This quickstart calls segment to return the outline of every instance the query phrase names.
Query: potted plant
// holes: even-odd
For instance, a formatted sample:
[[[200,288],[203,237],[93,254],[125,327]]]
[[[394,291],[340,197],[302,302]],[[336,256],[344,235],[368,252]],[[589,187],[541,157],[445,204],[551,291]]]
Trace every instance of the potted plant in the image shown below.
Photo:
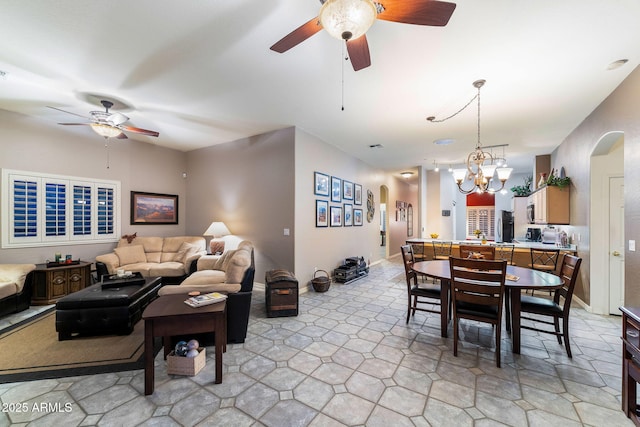
[[[559,176],[554,174],[554,170],[552,169],[551,174],[550,172],[549,176],[546,181],[546,185],[551,186],[556,186],[561,188],[569,185],[571,181],[569,177],[564,176],[564,177]]]
[[[519,197],[525,197],[531,194],[531,186],[533,181],[533,177],[534,176],[530,175],[523,179],[523,185],[511,187],[511,189],[510,189],[514,194],[514,196]]]

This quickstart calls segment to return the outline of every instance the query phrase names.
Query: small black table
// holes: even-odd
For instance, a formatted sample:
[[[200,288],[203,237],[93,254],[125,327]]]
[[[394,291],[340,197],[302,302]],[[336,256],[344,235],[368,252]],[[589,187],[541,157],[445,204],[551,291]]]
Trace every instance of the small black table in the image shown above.
[[[156,298],[158,291],[162,285],[160,277],[146,277],[143,283],[129,285],[125,282],[118,287],[104,287],[99,283],[68,295],[58,300],[56,304],[56,329],[59,341],[71,339],[73,333],[80,333],[86,335],[95,335],[108,333],[125,334],[130,334],[135,324],[140,320],[145,307]]]

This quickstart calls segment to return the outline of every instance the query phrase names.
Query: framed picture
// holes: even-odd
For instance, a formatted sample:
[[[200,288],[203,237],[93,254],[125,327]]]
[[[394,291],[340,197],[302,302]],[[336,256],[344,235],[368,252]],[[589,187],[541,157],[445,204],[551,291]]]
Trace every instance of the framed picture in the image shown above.
[[[357,205],[362,205],[362,186],[359,184],[354,184],[354,204]]]
[[[340,178],[332,176],[331,179],[331,201],[334,202],[340,202],[341,200],[341,182],[342,182]]]
[[[343,191],[342,198],[346,200],[353,200],[353,183],[348,181],[343,180]]]
[[[342,207],[338,206],[331,206],[330,209],[330,226],[333,227],[341,227],[342,225]]]
[[[361,209],[354,209],[353,212],[353,220],[354,226],[362,226],[363,224],[363,210]]]
[[[354,225],[353,224],[353,205],[351,204],[344,204],[344,220],[343,224],[345,227]]]
[[[322,196],[329,196],[329,176],[325,174],[318,172],[314,172],[314,194]]]
[[[322,200],[316,200],[316,227],[328,227],[328,201]]]
[[[149,224],[178,224],[178,195],[174,195],[131,191],[131,224],[138,224],[142,225]]]

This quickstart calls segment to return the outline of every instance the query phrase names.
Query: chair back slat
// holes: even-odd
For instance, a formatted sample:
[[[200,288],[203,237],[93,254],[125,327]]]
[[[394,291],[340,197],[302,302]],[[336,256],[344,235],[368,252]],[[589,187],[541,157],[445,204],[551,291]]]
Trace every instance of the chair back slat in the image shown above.
[[[560,270],[560,276],[563,281],[563,286],[556,291],[556,300],[561,296],[565,299],[564,310],[568,310],[570,306],[582,259],[576,256],[568,254],[564,254]]]
[[[409,288],[411,285],[411,281],[417,281],[417,275],[413,269],[414,260],[413,253],[411,245],[401,245],[401,251],[405,272],[407,284]]]
[[[530,250],[531,256],[531,268],[539,270],[550,271],[555,271],[557,266],[557,262],[559,257],[559,250],[547,250],[531,248]]]

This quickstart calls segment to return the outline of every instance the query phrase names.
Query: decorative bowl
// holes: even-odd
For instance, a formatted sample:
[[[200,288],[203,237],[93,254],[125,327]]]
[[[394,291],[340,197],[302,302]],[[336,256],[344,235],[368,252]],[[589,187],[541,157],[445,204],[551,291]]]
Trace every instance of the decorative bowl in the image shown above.
[[[439,234],[437,233],[431,233],[430,236],[431,238],[435,239],[439,237]]]

